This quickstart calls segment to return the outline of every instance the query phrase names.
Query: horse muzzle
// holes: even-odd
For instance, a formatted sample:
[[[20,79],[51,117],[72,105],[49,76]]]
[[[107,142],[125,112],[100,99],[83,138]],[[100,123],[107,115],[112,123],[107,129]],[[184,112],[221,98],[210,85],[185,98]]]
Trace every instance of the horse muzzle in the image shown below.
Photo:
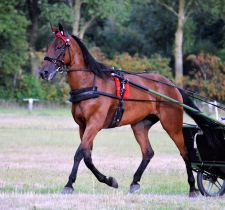
[[[39,76],[44,80],[50,81],[51,80],[55,77],[57,73],[57,69],[53,70],[54,71],[50,71],[48,70],[44,69],[39,71]]]

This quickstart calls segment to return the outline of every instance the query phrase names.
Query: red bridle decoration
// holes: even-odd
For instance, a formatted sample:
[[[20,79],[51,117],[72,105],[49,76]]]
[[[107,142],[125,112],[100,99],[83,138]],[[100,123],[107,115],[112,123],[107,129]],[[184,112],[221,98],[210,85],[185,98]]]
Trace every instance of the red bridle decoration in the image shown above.
[[[57,38],[61,38],[59,39],[63,40],[64,43],[71,41],[69,40],[70,39],[65,36],[63,35],[62,34],[61,32],[57,32],[56,34],[55,32],[55,37]]]

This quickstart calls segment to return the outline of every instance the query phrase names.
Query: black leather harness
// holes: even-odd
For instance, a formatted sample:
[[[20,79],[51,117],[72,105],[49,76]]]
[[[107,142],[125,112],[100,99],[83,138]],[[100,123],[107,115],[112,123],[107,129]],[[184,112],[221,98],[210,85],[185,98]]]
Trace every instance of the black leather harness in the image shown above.
[[[123,78],[125,77],[121,77],[124,79],[120,79],[120,97],[119,97],[115,95],[103,92],[98,90],[97,86],[83,88],[75,90],[72,90],[70,93],[70,97],[69,101],[73,103],[78,103],[81,101],[87,100],[90,99],[97,98],[100,96],[104,96],[112,98],[119,100],[119,103],[115,113],[112,121],[109,127],[109,128],[113,128],[118,126],[122,118],[124,111],[124,99],[125,85],[127,82],[128,81]],[[120,78],[121,76],[123,74],[120,74]]]
[[[102,91],[99,91],[97,86],[95,86],[95,81],[96,79],[94,75],[93,86],[91,87],[81,88],[76,90],[72,90],[70,93],[70,97],[69,101],[73,103],[78,103],[85,100],[97,98],[100,96],[103,96],[119,100],[119,103],[117,108],[114,114],[114,116],[111,123],[108,128],[113,128],[118,126],[122,118],[124,111],[124,101],[143,102],[163,102],[160,100],[154,100],[138,99],[124,98],[125,88],[126,83],[129,83],[129,81],[125,79],[122,73],[118,73],[118,71],[112,73],[112,75],[118,78],[119,78],[120,82],[120,97],[119,97],[114,94],[107,93]]]
[[[122,118],[124,111],[124,97],[125,89],[125,85],[127,82],[127,80],[125,80],[123,74],[120,72],[118,72],[120,77],[122,78],[119,79],[120,83],[120,91],[119,104],[114,115],[113,120],[110,125],[109,128],[113,128],[118,126]]]
[[[99,97],[99,92],[98,94],[97,88],[95,85],[94,87],[80,88],[82,89],[72,90],[70,93],[70,97],[69,101],[73,103],[79,103],[81,101],[90,99]]]

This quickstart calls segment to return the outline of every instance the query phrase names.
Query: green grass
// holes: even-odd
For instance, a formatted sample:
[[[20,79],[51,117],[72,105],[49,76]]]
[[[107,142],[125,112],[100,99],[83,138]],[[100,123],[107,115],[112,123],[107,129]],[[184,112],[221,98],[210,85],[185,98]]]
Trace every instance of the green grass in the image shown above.
[[[54,105],[46,105],[48,106],[40,105],[34,105],[32,112],[29,112],[26,105],[28,104],[25,104],[19,106],[14,104],[7,104],[9,105],[0,106],[0,114],[3,115],[22,116],[26,115],[31,116],[69,116],[70,114],[70,105],[68,104],[60,106]]]
[[[164,132],[156,125],[149,134],[152,146],[155,151],[155,156],[150,163],[143,176],[141,182],[141,191],[135,195],[128,194],[128,189],[134,173],[138,166],[141,160],[141,154],[140,149],[134,138],[131,130],[127,128],[123,129],[117,129],[105,130],[99,133],[94,142],[93,157],[93,161],[98,169],[106,175],[115,177],[119,184],[119,189],[113,189],[97,181],[93,175],[86,167],[82,161],[79,168],[76,182],[74,186],[75,190],[74,194],[69,196],[60,195],[60,193],[67,180],[72,166],[74,153],[80,142],[78,130],[71,117],[69,108],[61,110],[56,108],[52,109],[38,110],[31,114],[22,109],[8,109],[4,111],[0,108],[0,209],[13,209],[17,208],[24,209],[223,209],[225,205],[224,197],[220,198],[205,198],[201,196],[195,199],[188,199],[188,187],[185,168],[184,164],[174,144]]]

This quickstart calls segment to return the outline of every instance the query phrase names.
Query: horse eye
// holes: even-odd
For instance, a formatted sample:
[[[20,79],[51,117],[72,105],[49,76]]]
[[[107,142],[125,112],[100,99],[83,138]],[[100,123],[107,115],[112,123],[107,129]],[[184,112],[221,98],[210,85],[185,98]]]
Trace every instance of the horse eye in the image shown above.
[[[54,48],[57,50],[58,50],[62,49],[63,45],[61,46],[62,45],[58,45]]]

